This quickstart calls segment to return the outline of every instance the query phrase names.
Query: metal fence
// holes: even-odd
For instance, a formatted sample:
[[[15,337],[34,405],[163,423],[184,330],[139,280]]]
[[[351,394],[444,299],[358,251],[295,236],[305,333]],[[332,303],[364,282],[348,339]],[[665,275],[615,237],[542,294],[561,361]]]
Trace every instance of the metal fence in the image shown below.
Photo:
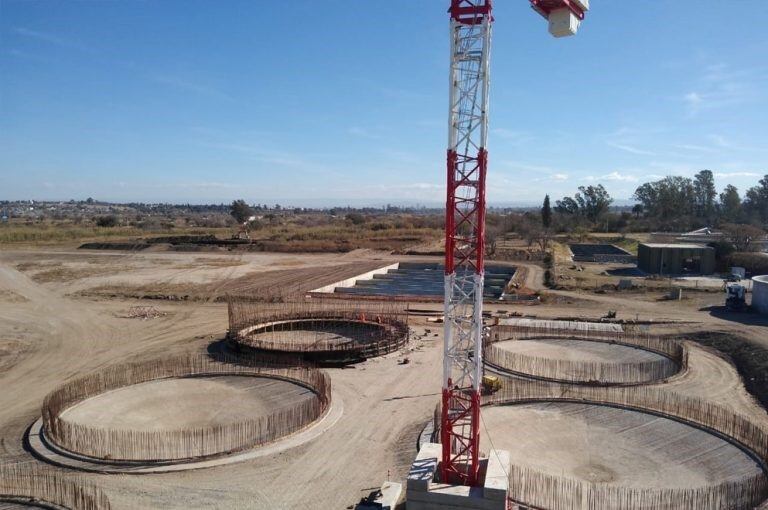
[[[484,405],[496,405],[546,401],[562,401],[613,406],[651,413],[684,422],[720,435],[737,444],[759,462],[765,471],[768,458],[768,427],[753,422],[750,417],[744,416],[727,407],[674,393],[657,386],[629,386],[599,387],[539,381],[515,378],[503,381],[501,391],[483,398]],[[710,487],[668,490],[637,489],[596,485],[559,476],[544,475],[523,467],[515,467],[509,475],[516,497],[529,504],[554,510],[575,508],[604,509],[615,508],[638,509],[669,509],[700,510],[729,508],[736,509],[751,509],[768,497],[768,486],[764,473],[748,479]]]
[[[107,496],[97,487],[87,482],[81,477],[64,477],[55,472],[33,466],[6,465],[0,467],[0,500],[15,498],[28,498],[32,500],[41,501],[74,510],[109,510],[111,506]]]
[[[686,354],[681,342],[673,339],[645,334],[640,332],[608,331],[584,329],[574,331],[538,326],[511,326],[499,325],[491,328],[484,347],[484,361],[497,369],[519,375],[525,375],[549,380],[597,385],[628,384],[638,384],[668,378],[686,366]],[[659,354],[663,358],[650,360],[621,362],[617,363],[609,362],[555,359],[512,352],[495,345],[499,342],[511,340],[522,340],[551,339],[573,340],[608,343],[641,349]]]
[[[338,353],[350,358],[358,357],[365,358],[393,352],[403,347],[408,341],[408,314],[406,308],[397,303],[385,303],[367,302],[357,303],[333,300],[329,302],[321,301],[305,301],[266,306],[253,302],[230,299],[228,303],[229,323],[229,341],[236,346],[263,351],[295,353]]]
[[[767,490],[765,475],[758,474],[742,480],[726,482],[711,486],[680,489],[663,489],[610,486],[592,483],[563,476],[545,474],[526,467],[510,466],[510,493],[515,500],[549,510],[696,510],[751,509],[762,500]]]
[[[659,386],[619,386],[605,387],[548,382],[515,378],[502,380],[502,387],[498,392],[484,397],[484,404],[502,404],[541,401],[565,401],[613,405],[658,414],[691,423],[721,434],[733,440],[758,457],[764,465],[768,460],[768,425],[754,423],[752,419],[724,406],[705,401],[700,398],[681,395]]]
[[[199,458],[242,450],[266,443],[300,430],[324,414],[330,405],[331,395],[331,382],[327,374],[314,368],[283,366],[273,362],[219,356],[215,359],[207,356],[192,355],[115,365],[66,383],[53,391],[45,398],[42,409],[43,432],[47,439],[64,449],[85,456],[116,461],[155,461]],[[108,391],[144,382],[162,379],[212,375],[240,375],[275,378],[299,384],[313,391],[317,397],[301,402],[293,407],[281,410],[253,419],[228,424],[157,431],[100,428],[98,424],[90,425],[69,422],[60,416],[66,409],[79,402]]]

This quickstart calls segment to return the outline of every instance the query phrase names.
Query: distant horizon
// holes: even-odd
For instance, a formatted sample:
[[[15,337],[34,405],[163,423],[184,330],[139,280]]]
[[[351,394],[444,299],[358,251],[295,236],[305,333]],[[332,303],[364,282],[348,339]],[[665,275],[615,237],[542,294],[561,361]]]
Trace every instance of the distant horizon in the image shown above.
[[[157,201],[137,200],[111,200],[100,197],[87,197],[82,199],[74,198],[58,199],[30,198],[10,199],[0,198],[0,202],[12,202],[16,203],[32,201],[36,203],[66,203],[71,201],[84,202],[89,198],[93,198],[95,202],[113,205],[125,205],[133,203],[150,205],[157,204],[167,204],[177,206],[189,205],[194,206],[217,205],[229,205],[235,200],[243,199],[250,205],[267,205],[271,207],[279,205],[283,208],[303,208],[326,209],[349,207],[360,208],[382,208],[388,206],[399,207],[437,209],[444,208],[444,202],[436,201],[401,201],[395,200],[379,202],[363,199],[356,201],[347,199],[331,200],[322,199],[312,200],[253,200],[242,197],[236,197],[218,200],[200,201],[174,200]],[[528,208],[541,207],[544,197],[539,201],[521,202],[489,202],[486,207],[493,208]],[[629,199],[614,199],[611,207],[624,207],[634,205],[637,201]],[[553,204],[562,197],[550,197]]]

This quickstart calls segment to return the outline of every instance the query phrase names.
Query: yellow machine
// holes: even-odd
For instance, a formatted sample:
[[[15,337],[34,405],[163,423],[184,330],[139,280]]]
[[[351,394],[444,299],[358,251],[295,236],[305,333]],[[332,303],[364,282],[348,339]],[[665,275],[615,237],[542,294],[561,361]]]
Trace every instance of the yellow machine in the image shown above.
[[[482,379],[482,388],[483,394],[489,394],[493,393],[497,391],[501,388],[501,382],[498,376],[484,375]]]

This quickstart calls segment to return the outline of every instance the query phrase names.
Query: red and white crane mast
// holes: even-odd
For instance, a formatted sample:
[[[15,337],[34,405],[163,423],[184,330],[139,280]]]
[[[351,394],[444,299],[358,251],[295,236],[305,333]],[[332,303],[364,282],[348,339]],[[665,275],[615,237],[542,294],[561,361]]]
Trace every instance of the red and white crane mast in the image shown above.
[[[447,158],[447,192],[446,213],[444,327],[444,355],[441,430],[442,455],[441,478],[444,482],[474,485],[477,481],[479,465],[479,417],[482,370],[482,316],[484,269],[485,183],[487,167],[488,107],[490,47],[493,17],[491,0],[452,0],[450,11],[451,46],[449,124]]]
[[[490,82],[490,54],[493,17],[491,0],[451,0],[450,17],[451,60],[447,163],[447,193],[445,227],[444,356],[441,423],[440,428],[442,451],[439,476],[443,483],[477,485],[479,470],[480,395],[482,378],[483,306],[486,190],[489,88]],[[588,7],[588,0],[530,0],[532,7],[549,21],[550,32],[557,37],[574,35]]]

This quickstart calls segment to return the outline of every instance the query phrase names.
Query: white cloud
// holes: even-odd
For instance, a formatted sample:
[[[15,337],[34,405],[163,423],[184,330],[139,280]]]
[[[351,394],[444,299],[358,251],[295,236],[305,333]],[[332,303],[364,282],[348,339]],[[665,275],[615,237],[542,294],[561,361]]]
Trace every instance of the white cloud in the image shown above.
[[[734,148],[733,144],[729,142],[726,138],[720,135],[712,134],[707,137],[716,145],[723,148]]]
[[[715,172],[713,176],[720,178],[745,177],[759,177],[762,175],[756,172],[740,171],[735,172]]]
[[[655,155],[655,153],[650,151],[645,150],[623,143],[608,141],[607,145],[623,151],[638,155]]]
[[[753,151],[764,152],[768,151],[768,146],[747,146],[735,143],[722,135],[714,134],[710,134],[707,138],[715,145],[722,148],[737,151]]]
[[[635,182],[639,179],[635,176],[627,174],[622,174],[616,171],[615,171],[601,177],[601,179],[609,181],[618,181]]]
[[[551,175],[551,179],[555,181],[565,181],[569,179],[569,178],[568,174],[560,173],[556,173]]]
[[[711,147],[704,146],[692,144],[677,144],[672,146],[679,149],[690,151],[707,152],[716,152],[716,150]]]
[[[582,180],[589,182],[613,181],[620,182],[636,182],[639,180],[636,176],[628,174],[623,174],[617,171],[616,171],[600,176],[587,176]]]
[[[686,106],[690,115],[695,115],[705,110],[723,108],[746,102],[753,98],[757,89],[753,82],[754,70],[732,70],[723,63],[706,66],[702,72],[694,90],[684,95],[682,99]]]
[[[78,42],[70,39],[53,34],[36,30],[29,29],[24,27],[16,27],[12,31],[19,35],[41,41],[64,48],[71,48],[86,52],[94,52],[93,48],[89,47]]]
[[[698,111],[704,101],[702,95],[697,92],[690,92],[684,96],[684,100],[688,106],[689,110],[693,112]]]

